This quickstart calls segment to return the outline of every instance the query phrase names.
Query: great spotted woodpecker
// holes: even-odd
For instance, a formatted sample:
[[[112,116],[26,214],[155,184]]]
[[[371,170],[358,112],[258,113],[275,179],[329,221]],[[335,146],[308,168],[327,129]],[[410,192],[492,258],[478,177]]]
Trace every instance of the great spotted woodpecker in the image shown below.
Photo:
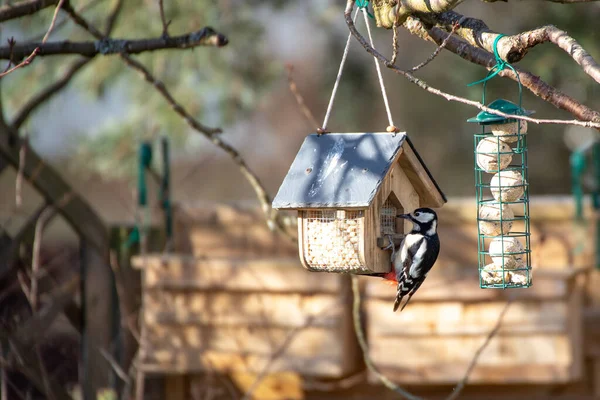
[[[440,248],[440,243],[437,231],[437,214],[431,208],[419,208],[408,214],[397,215],[397,218],[409,219],[414,224],[411,232],[406,235],[401,243],[399,252],[394,249],[392,243],[392,272],[384,275],[383,277],[397,282],[397,292],[393,310],[397,310],[403,298],[408,295],[407,299],[400,311],[404,309],[412,297],[422,284],[437,259]]]

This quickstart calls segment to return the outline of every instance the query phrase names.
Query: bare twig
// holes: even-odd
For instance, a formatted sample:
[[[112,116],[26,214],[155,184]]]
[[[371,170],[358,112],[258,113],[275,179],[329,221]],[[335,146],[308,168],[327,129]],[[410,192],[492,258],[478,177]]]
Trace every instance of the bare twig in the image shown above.
[[[0,73],[0,78],[2,78],[20,68],[22,68],[28,66],[34,59],[38,54],[39,52],[39,48],[35,48],[27,58],[20,63],[9,69],[4,71],[5,72]],[[10,48],[8,51],[8,59],[12,61],[12,51]]]
[[[121,367],[118,362],[109,352],[102,348],[98,348],[100,353],[106,360],[117,375],[125,384],[130,384],[130,380],[128,375]]]
[[[1,78],[20,68],[22,68],[30,64],[40,52],[40,47],[35,47],[27,58],[20,63],[6,71],[0,74],[0,78]],[[55,9],[54,14],[49,27],[40,45],[44,45],[48,39],[55,25],[58,13],[63,4],[65,0],[60,0],[57,5]],[[16,46],[9,46],[9,56],[12,61],[13,51]],[[16,59],[21,59],[22,57],[15,56]]]
[[[168,28],[171,22],[166,20],[165,15],[164,8],[164,4],[163,0],[158,0],[160,15],[163,29],[162,36],[164,38],[168,38],[169,36],[168,32]]]
[[[123,53],[132,54],[168,49],[186,49],[201,46],[207,46],[222,47],[228,43],[228,39],[208,26],[198,31],[174,37],[162,38],[151,38],[131,40],[125,39],[114,39],[103,36],[102,40],[81,42],[62,41],[58,42],[27,43],[20,45],[15,45],[12,50],[8,46],[0,48],[0,59],[20,59],[31,52],[41,56],[46,56],[72,54],[81,55],[87,57],[94,57],[98,55],[107,55]],[[31,54],[27,59],[31,61]]]
[[[31,114],[39,107],[67,86],[76,74],[93,60],[90,58],[81,58],[70,65],[70,66],[62,77],[49,85],[29,100],[19,111],[11,126],[17,131]],[[123,8],[124,0],[119,0],[107,19],[106,30],[106,36],[110,35]],[[82,10],[94,3],[89,2],[82,9]]]
[[[9,61],[4,71],[5,73],[10,69],[12,65],[13,55],[13,49],[16,43],[14,37],[10,37],[12,38],[7,39],[7,41],[9,48],[10,53],[9,56]]]
[[[539,119],[511,114],[507,114],[491,108],[487,107],[479,102],[470,100],[462,97],[450,94],[436,88],[432,87],[426,82],[416,77],[409,72],[403,70],[395,66],[389,68],[396,73],[404,77],[414,84],[430,93],[437,95],[449,101],[454,101],[469,105],[492,114],[502,116],[508,118],[524,120],[536,124],[545,124],[574,125],[592,128],[600,128],[600,122],[596,122],[575,120],[549,119]],[[357,30],[352,20],[351,14],[354,6],[354,1],[348,0],[345,12],[346,21],[350,31],[353,35],[365,49],[368,52],[386,65],[388,65],[390,61],[384,56],[372,47]]]
[[[60,79],[52,83],[45,88],[29,100],[19,111],[12,124],[15,129],[19,129],[22,125],[32,113],[61,90],[66,87],[73,77],[85,66],[93,60],[85,57],[74,62]]]
[[[17,176],[15,182],[15,206],[17,209],[21,207],[22,203],[22,193],[24,177],[24,171],[25,161],[27,151],[28,143],[28,138],[24,136],[19,153],[19,167],[17,172]]]
[[[442,49],[443,49],[447,46],[448,42],[456,31],[460,26],[460,21],[453,25],[452,31],[448,34],[444,40],[426,60],[408,70],[410,72],[415,72],[429,64],[434,59],[438,56]]]
[[[38,295],[37,291],[38,281],[40,275],[41,249],[43,233],[47,224],[55,215],[58,209],[60,209],[67,205],[74,195],[71,191],[62,197],[55,205],[48,205],[41,213],[36,223],[34,238],[32,259],[30,293],[29,298],[33,311],[36,312],[38,307],[38,303],[37,301]]]
[[[82,13],[99,4],[103,0],[91,0],[79,8],[78,12]],[[66,23],[70,21],[70,17],[66,16],[62,18],[58,18],[54,28],[53,32],[56,32],[66,25]],[[46,32],[44,32],[35,36],[29,38],[29,41],[38,42],[42,40]]]
[[[107,37],[110,36],[123,9],[124,1],[125,0],[118,0],[115,6],[106,21],[105,34]],[[83,11],[79,10],[80,14]]]
[[[36,13],[42,9],[55,5],[57,2],[57,0],[27,0],[16,3],[8,4],[0,7],[0,23],[5,21]]]
[[[505,315],[509,308],[512,302],[512,299],[509,299],[503,309],[499,315],[498,319],[495,326],[489,333],[485,340],[475,353],[467,369],[463,378],[459,383],[454,389],[452,393],[445,400],[455,400],[460,394],[464,388],[467,383],[469,378],[472,371],[475,367],[477,363],[480,356],[485,349],[500,329]]]
[[[56,213],[56,208],[51,205],[46,207],[40,216],[36,224],[33,248],[32,261],[32,267],[29,299],[33,312],[37,312],[38,306],[38,294],[37,290],[38,284],[38,280],[40,273],[40,267],[42,236],[45,229],[46,225],[53,217]]]
[[[165,86],[163,82],[154,77],[145,66],[125,53],[120,53],[121,58],[127,65],[141,74],[145,80],[155,88],[169,104],[175,112],[183,118],[192,129],[204,136],[215,145],[227,153],[238,166],[244,176],[254,189],[269,226],[273,230],[277,230],[290,240],[295,242],[295,239],[286,228],[284,223],[277,212],[271,208],[271,199],[259,178],[256,174],[249,166],[237,150],[218,136],[217,134],[222,133],[221,128],[214,128],[206,127],[196,119],[179,103],[175,99]],[[77,24],[85,29],[98,39],[104,39],[104,35],[88,22],[74,10],[67,6],[65,9]]]
[[[364,361],[368,369],[389,389],[409,400],[422,400],[421,398],[412,394],[391,381],[391,380],[381,373],[374,364],[369,355],[367,342],[363,331],[361,317],[361,304],[359,281],[358,277],[356,275],[352,275],[353,311],[353,316],[354,330],[361,349]]]
[[[287,64],[286,67],[290,91],[292,92],[301,111],[307,119],[310,122],[314,129],[319,130],[320,126],[313,114],[310,110],[305,103],[303,96],[299,92],[297,86],[293,78],[292,74],[294,68],[292,64]]]
[[[269,373],[273,364],[283,355],[296,335],[303,327],[295,327],[289,331],[285,338],[277,348],[271,355],[268,361],[247,390],[241,400],[249,400],[253,398],[253,394]],[[309,317],[306,324],[307,326],[311,323],[313,318]]]
[[[65,0],[60,0],[57,5],[55,9],[54,14],[49,27],[45,35],[42,40],[42,44],[46,43],[49,37],[55,26],[58,14]]]

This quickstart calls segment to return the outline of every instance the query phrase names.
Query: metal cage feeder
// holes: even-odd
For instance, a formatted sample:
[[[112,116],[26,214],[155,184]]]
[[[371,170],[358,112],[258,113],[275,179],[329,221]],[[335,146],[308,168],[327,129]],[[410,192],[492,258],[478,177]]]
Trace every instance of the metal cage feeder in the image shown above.
[[[467,121],[481,125],[481,132],[474,135],[474,163],[477,209],[478,237],[478,263],[480,288],[526,288],[532,285],[531,262],[528,170],[527,163],[527,121],[514,118],[505,117],[483,111]],[[490,103],[488,107],[510,115],[521,116],[529,115],[533,113],[507,100],[499,99]]]

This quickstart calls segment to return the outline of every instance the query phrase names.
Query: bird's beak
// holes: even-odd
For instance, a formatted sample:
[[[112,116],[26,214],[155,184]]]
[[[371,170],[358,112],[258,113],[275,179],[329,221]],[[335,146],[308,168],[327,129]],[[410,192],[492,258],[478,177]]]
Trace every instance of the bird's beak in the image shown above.
[[[400,218],[407,219],[411,219],[411,218],[410,214],[399,214],[395,217]]]

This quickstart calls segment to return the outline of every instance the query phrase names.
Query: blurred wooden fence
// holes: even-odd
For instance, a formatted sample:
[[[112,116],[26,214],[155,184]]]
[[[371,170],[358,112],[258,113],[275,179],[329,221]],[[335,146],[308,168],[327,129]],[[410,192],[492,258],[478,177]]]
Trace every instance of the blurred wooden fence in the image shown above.
[[[253,386],[255,377],[265,378],[254,393],[255,398],[347,398],[350,394],[363,398],[385,398],[390,395],[364,367],[351,324],[351,296],[346,275],[306,272],[300,265],[296,246],[268,230],[259,210],[239,210],[222,206],[211,209],[177,209],[175,255],[151,254],[134,259],[134,265],[143,271],[143,343],[141,365],[147,373],[166,375],[167,399],[189,398],[199,377],[213,372],[226,377],[242,392]],[[600,393],[600,294],[595,285],[600,281],[595,265],[595,218],[587,208],[585,224],[574,224],[571,198],[534,198],[531,205],[534,282],[530,289],[482,290],[478,284],[475,208],[473,199],[452,200],[439,212],[442,249],[438,263],[416,296],[402,313],[391,312],[395,289],[378,278],[362,277],[363,309],[371,359],[393,380],[434,398],[447,393],[462,377],[474,354],[489,334],[508,298],[514,299],[501,328],[480,357],[463,398],[483,399],[488,398],[589,398]]]

